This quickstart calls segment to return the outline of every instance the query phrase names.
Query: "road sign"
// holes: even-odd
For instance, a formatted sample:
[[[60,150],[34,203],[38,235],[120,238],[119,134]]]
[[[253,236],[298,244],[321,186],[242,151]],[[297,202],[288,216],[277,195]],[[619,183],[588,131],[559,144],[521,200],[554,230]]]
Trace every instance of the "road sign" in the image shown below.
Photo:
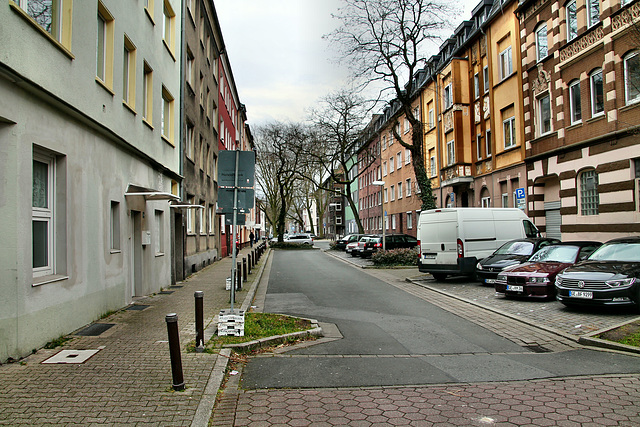
[[[236,152],[239,156],[238,165],[238,187],[243,188],[253,187],[255,174],[255,153],[252,151],[219,150],[218,167],[218,185],[224,187],[235,187],[236,157]]]
[[[230,188],[219,188],[218,193],[218,206],[217,213],[225,213],[232,214],[234,206],[234,189]],[[237,208],[247,210],[254,208],[254,189],[237,189],[238,193]]]
[[[522,200],[526,199],[526,195],[525,190],[524,188],[517,188],[515,192],[517,201],[518,200]]]
[[[238,214],[236,220],[236,225],[246,225],[246,215],[242,214]],[[227,216],[229,215],[225,216],[225,224],[228,225],[233,225],[233,216]]]

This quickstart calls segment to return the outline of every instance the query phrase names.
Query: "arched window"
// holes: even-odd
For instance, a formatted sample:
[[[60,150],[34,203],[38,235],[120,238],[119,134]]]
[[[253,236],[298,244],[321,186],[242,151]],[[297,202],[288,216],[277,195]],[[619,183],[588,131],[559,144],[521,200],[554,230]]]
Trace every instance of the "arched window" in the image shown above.
[[[593,168],[582,172],[578,175],[579,183],[580,211],[580,215],[598,215],[599,211],[598,177],[597,173]]]

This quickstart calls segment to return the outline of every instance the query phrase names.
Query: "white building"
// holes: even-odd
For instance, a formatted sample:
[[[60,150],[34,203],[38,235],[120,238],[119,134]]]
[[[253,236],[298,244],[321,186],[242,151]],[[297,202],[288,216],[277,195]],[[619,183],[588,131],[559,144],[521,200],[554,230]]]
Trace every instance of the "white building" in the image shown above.
[[[0,361],[20,356],[131,302],[133,296],[153,293],[171,284],[173,227],[169,200],[176,199],[181,178],[179,109],[180,89],[180,0],[148,0],[144,2],[125,2],[113,0],[9,0],[0,6],[0,124],[0,293]]]

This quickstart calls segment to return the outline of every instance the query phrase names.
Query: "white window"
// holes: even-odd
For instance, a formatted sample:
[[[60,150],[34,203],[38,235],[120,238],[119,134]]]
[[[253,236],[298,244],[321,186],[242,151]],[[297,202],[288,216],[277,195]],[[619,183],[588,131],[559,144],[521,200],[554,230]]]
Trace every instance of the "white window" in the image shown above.
[[[481,200],[481,207],[484,208],[490,208],[491,206],[491,201],[490,197],[482,197]]]
[[[624,58],[624,72],[625,96],[626,104],[628,104],[640,101],[640,56],[637,51],[631,53]]]
[[[548,56],[548,47],[547,28],[546,24],[542,24],[536,31],[536,47],[537,61],[540,61]]]
[[[382,140],[382,150],[386,150],[387,148],[387,136],[385,135],[383,135]]]
[[[164,255],[164,212],[161,210],[155,210],[155,251],[156,255]]]
[[[405,149],[405,164],[409,164],[411,161],[411,153],[410,149]]]
[[[571,124],[581,123],[581,107],[580,84],[580,80],[576,80],[570,83],[569,89],[570,109],[570,116]]]
[[[598,215],[599,211],[598,175],[595,170],[588,170],[581,173],[579,177],[580,179],[580,201],[581,215]]]
[[[205,217],[203,210],[205,210],[201,208],[197,209],[198,214],[199,232],[201,234],[206,234],[206,230]],[[201,200],[200,205],[204,206],[205,202]]]
[[[393,173],[395,169],[394,166],[394,157],[391,157],[389,160],[389,172],[392,173]]]
[[[403,163],[402,162],[402,156],[401,152],[398,152],[396,156],[397,162],[396,160],[397,168],[398,169],[400,169],[401,168]]]
[[[431,128],[435,127],[435,120],[434,111],[435,110],[431,109],[429,111],[429,124],[428,122],[429,128]]]
[[[173,97],[169,91],[163,86],[162,91],[162,96],[163,104],[161,122],[161,135],[167,139],[168,141],[173,142],[174,138],[174,107],[175,101]]]
[[[189,234],[193,234],[194,232],[195,216],[195,208],[190,208],[186,211],[188,212],[187,217],[187,233]],[[187,202],[190,206],[195,204],[195,198],[192,196],[188,196],[187,198]]]
[[[186,76],[187,83],[188,83],[192,90],[195,90],[195,58],[189,46],[187,44],[187,48],[186,59],[187,59],[185,72]]]
[[[153,100],[153,71],[145,60],[143,63],[143,118],[148,124],[152,124]]]
[[[97,19],[97,68],[96,72],[99,79],[104,82],[106,74],[106,58],[107,54],[106,50],[107,40],[107,24],[105,18],[98,12]]]
[[[389,148],[394,142],[394,138],[393,131],[390,130],[389,133],[389,144],[388,142]]]
[[[124,40],[123,63],[123,101],[132,108],[135,108],[135,97],[136,89],[135,91],[136,68],[136,47],[125,34]]]
[[[384,203],[387,203],[388,201],[388,189],[386,188],[384,188]]]
[[[406,117],[404,120],[404,132],[405,134],[409,132],[410,128],[410,123],[408,119]]]
[[[430,159],[430,178],[435,178],[436,174],[436,163],[435,156],[431,156]]]
[[[413,227],[413,216],[412,212],[408,212],[406,213],[407,229],[412,229]]]
[[[476,138],[476,144],[477,158],[478,160],[482,159],[482,135],[480,134],[478,134]]]
[[[391,201],[394,201],[395,199],[395,187],[393,184],[390,188],[390,193]]]
[[[599,23],[600,7],[600,0],[586,0],[587,12],[587,22],[588,28]]]
[[[215,207],[212,205],[209,206],[208,215],[208,222],[209,226],[208,228],[209,234],[215,234],[215,228],[214,224],[215,216]]]
[[[510,45],[509,47],[502,51],[499,55],[500,75],[500,79],[503,80],[510,76],[513,72],[512,59],[512,49]]]
[[[383,162],[383,176],[386,176],[387,174],[387,162],[385,162],[387,161]]]
[[[187,121],[186,126],[186,156],[190,159],[194,160],[195,146],[195,138],[194,125]]]
[[[115,201],[111,201],[110,212],[110,251],[120,251],[121,247],[120,238],[120,206],[119,202]]]
[[[64,41],[65,26],[66,22],[62,13],[64,2],[63,0],[50,0],[46,1],[40,0],[14,0],[16,4],[28,14],[33,20],[56,40],[62,42]]]
[[[491,157],[492,153],[492,146],[491,135],[491,131],[489,128],[486,132],[485,144],[486,152],[486,158]]]
[[[600,115],[604,113],[604,101],[603,82],[602,69],[597,69],[590,74],[590,80],[591,110],[592,116]]]
[[[508,208],[508,193],[503,193],[502,196],[502,207],[504,208]]]
[[[547,93],[538,99],[538,107],[539,131],[539,135],[543,135],[551,132],[551,110],[550,95]]]
[[[483,71],[483,81],[484,93],[487,93],[489,90],[489,71],[488,66],[484,66]]]
[[[407,179],[406,180],[406,196],[409,197],[411,196],[411,178]]]
[[[397,215],[393,214],[391,216],[391,227],[394,231],[396,228],[396,216]]]
[[[173,10],[169,1],[165,0],[163,10],[163,40],[165,44],[172,54],[175,50],[175,14]]]
[[[451,107],[453,103],[452,94],[452,89],[451,84],[448,84],[444,89],[444,108],[445,110]]]
[[[54,264],[55,208],[55,161],[52,157],[34,153],[32,176],[32,254],[33,276],[36,277],[54,274]]]
[[[511,117],[503,121],[504,143],[504,148],[506,149],[512,147],[516,145],[516,136],[515,121],[515,117]]]
[[[455,162],[455,141],[453,140],[449,140],[451,141],[447,141],[447,166],[452,166]]]
[[[474,78],[474,95],[476,99],[479,98],[480,94],[480,85],[479,74],[477,73],[475,73]]]
[[[398,199],[402,199],[403,195],[403,193],[402,182],[398,182],[397,186],[398,192]]]
[[[578,32],[577,11],[577,7],[576,0],[571,0],[567,5],[565,9],[566,13],[567,36],[567,40],[570,41],[577,37]]]

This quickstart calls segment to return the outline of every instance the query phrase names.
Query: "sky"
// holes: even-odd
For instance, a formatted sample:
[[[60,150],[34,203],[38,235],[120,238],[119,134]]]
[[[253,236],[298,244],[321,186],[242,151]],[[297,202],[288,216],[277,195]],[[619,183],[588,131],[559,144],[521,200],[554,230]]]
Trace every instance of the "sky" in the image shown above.
[[[339,23],[331,14],[336,13],[341,4],[341,0],[213,0],[217,12],[240,100],[247,108],[248,123],[253,127],[273,121],[302,121],[308,118],[310,109],[317,105],[317,101],[331,92],[347,85],[349,81],[349,72],[337,59],[337,50],[321,37],[331,32]],[[472,9],[480,0],[462,0],[464,10],[457,22],[451,22],[453,29],[464,19],[470,19]],[[437,46],[432,53],[437,53]]]

